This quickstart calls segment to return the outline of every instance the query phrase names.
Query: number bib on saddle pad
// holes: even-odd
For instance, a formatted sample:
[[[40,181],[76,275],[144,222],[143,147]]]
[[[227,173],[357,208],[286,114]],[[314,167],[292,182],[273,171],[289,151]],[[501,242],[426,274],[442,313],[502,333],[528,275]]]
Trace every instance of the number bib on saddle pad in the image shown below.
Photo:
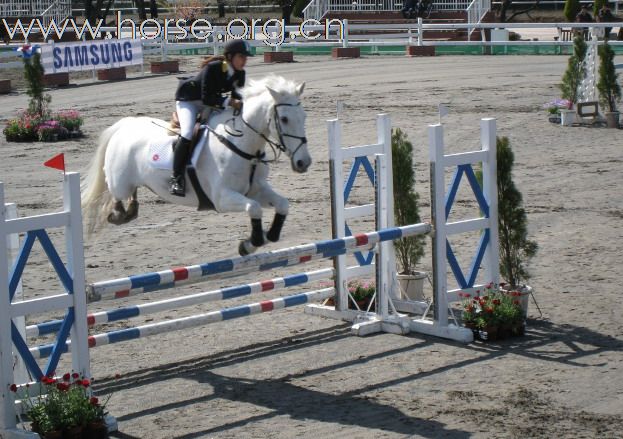
[[[173,148],[173,144],[176,138],[174,137],[167,137],[158,141],[154,141],[149,147],[149,162],[152,167],[158,169],[172,170]]]

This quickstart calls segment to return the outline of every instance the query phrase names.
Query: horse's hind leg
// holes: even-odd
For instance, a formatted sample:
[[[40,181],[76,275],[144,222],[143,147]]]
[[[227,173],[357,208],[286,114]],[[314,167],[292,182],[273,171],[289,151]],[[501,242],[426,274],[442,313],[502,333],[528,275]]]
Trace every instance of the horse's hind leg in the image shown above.
[[[137,200],[137,189],[135,189],[131,197],[130,197],[126,214],[125,222],[129,222],[137,218],[138,216],[139,204]]]
[[[122,201],[118,200],[114,202],[112,209],[110,213],[107,218],[110,223],[117,225],[121,225],[129,222],[138,217],[138,211],[137,190],[135,189],[132,196],[129,198],[127,211],[124,206]]]

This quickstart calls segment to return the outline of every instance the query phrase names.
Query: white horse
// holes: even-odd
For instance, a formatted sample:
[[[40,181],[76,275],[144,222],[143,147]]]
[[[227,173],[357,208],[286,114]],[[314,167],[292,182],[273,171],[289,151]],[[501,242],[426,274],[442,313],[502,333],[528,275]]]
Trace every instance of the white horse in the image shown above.
[[[211,201],[211,207],[218,212],[247,212],[251,219],[252,231],[250,238],[241,242],[239,248],[240,255],[249,254],[265,243],[265,239],[274,242],[278,240],[288,209],[288,200],[274,191],[267,181],[269,167],[265,152],[266,144],[271,145],[276,159],[279,154],[275,148],[286,153],[295,172],[306,172],[312,161],[308,151],[305,133],[305,112],[300,103],[304,83],[298,85],[279,76],[270,76],[258,81],[251,81],[241,91],[244,104],[241,114],[235,115],[228,109],[210,118],[210,129],[203,128],[199,142],[207,142],[193,160],[198,182],[209,200],[197,192],[187,176],[185,198],[169,194],[170,169],[155,169],[150,163],[150,145],[158,142],[172,144],[175,139],[165,121],[146,117],[125,117],[104,131],[86,177],[82,194],[82,209],[90,231],[94,232],[106,219],[113,224],[127,223],[138,216],[137,188],[143,185],[168,202],[198,208],[205,208],[204,204]],[[262,207],[274,207],[275,215],[271,226],[266,234],[262,229]],[[124,208],[123,202],[128,201],[128,210]]]

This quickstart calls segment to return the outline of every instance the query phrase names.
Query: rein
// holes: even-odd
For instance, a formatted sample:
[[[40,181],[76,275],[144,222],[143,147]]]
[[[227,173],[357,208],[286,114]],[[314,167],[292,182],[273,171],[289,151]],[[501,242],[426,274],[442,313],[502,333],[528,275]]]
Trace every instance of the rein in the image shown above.
[[[256,155],[249,154],[241,150],[232,142],[227,138],[219,133],[207,125],[203,125],[206,129],[217,137],[217,139],[233,152],[252,163],[251,171],[249,179],[249,184],[252,185],[253,180],[254,176],[258,163],[262,163],[266,164],[270,162],[264,160],[265,154],[266,153],[258,151]]]

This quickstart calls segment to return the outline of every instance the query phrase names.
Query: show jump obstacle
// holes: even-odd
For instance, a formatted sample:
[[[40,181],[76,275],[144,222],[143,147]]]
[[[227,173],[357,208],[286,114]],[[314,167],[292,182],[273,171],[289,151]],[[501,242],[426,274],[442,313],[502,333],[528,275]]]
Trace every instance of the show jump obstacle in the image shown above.
[[[64,179],[63,212],[8,220],[2,182],[0,189],[0,292],[3,302],[0,306],[0,359],[2,382],[0,434],[3,438],[36,438],[37,434],[16,428],[16,413],[20,408],[8,387],[20,377],[14,371],[14,351],[22,360],[25,368],[34,381],[56,369],[61,353],[71,351],[73,370],[90,377],[89,348],[207,324],[334,298],[335,306],[308,305],[305,312],[353,322],[353,333],[363,335],[380,331],[405,334],[411,331],[467,342],[473,341],[472,332],[458,325],[448,304],[458,300],[458,291],[474,291],[488,282],[498,282],[495,119],[481,120],[481,151],[444,156],[442,125],[429,126],[432,225],[425,223],[395,227],[393,220],[391,127],[388,115],[378,115],[377,144],[345,148],[341,146],[339,120],[329,121],[333,239],[269,252],[165,270],[85,285],[79,174],[69,172]],[[147,292],[162,291],[183,284],[237,276],[305,263],[322,258],[333,258],[333,267],[270,279],[191,295],[87,314],[87,300],[109,300]],[[224,300],[334,278],[336,287],[310,291],[197,315],[88,336],[88,326],[215,300]],[[402,298],[397,282],[393,240],[420,234],[431,234],[433,238],[433,302],[416,302]],[[21,301],[13,300],[25,265],[36,241],[40,242],[66,291],[62,294]],[[447,222],[462,176],[466,176],[476,198],[482,217],[455,222]],[[371,275],[376,277],[377,293],[374,310],[349,309],[348,280]],[[464,275],[447,238],[451,235],[480,230],[481,238],[468,274]],[[350,207],[346,205],[361,166],[375,188],[374,203]],[[65,318],[20,328],[19,319],[26,315],[64,309]],[[67,264],[63,263],[47,234],[47,229],[65,227]],[[347,222],[366,216],[375,218],[376,232],[352,234]],[[57,333],[55,344],[27,347],[24,338]],[[25,233],[16,258],[9,271],[9,238]],[[483,164],[483,189],[479,186],[471,166],[474,162]],[[447,193],[444,178],[446,167],[456,169]],[[458,289],[448,290],[448,264],[458,284]],[[349,176],[344,180],[343,164],[353,160]],[[485,271],[476,283],[483,259]],[[355,256],[356,264],[349,267],[350,254]],[[49,358],[42,369],[37,359]]]

